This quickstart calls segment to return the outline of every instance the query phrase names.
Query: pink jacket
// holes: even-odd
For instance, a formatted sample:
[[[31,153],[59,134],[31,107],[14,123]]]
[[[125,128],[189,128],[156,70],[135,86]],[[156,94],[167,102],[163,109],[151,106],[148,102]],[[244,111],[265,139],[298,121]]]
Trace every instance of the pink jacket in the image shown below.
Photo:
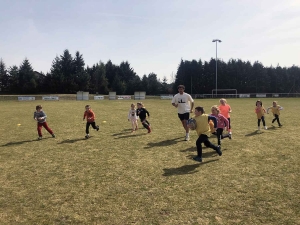
[[[229,122],[227,118],[221,114],[216,115],[212,114],[210,115],[216,117],[218,122],[217,127],[218,128],[224,128],[229,126]]]

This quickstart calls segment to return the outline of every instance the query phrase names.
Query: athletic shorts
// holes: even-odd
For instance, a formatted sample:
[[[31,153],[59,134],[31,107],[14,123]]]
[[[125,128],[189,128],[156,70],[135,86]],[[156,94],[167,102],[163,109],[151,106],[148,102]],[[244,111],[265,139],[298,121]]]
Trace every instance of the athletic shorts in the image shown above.
[[[178,116],[181,121],[186,120],[190,119],[189,118],[190,113],[179,114],[178,112]]]

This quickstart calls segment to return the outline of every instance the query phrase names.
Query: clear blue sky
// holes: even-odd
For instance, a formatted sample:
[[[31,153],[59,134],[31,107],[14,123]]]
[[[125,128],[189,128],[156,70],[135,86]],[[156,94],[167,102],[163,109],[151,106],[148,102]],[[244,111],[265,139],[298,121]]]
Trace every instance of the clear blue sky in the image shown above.
[[[26,56],[31,63],[34,70],[45,72],[50,71],[53,59],[61,54],[67,48],[73,56],[77,50],[83,55],[86,65],[91,66],[101,61],[105,63],[110,59],[113,63],[118,65],[123,61],[128,61],[136,73],[140,76],[154,72],[161,80],[165,75],[170,83],[172,79],[171,74],[176,72],[181,59],[186,60],[200,59],[207,61],[216,56],[216,45],[211,41],[216,38],[223,41],[218,46],[218,57],[226,62],[232,58],[253,62],[258,60],[266,67],[279,65],[289,67],[293,65],[300,66],[300,0],[213,0],[209,1],[199,0],[153,0],[149,1],[137,0],[81,0],[0,0],[0,56],[7,66],[20,65]]]

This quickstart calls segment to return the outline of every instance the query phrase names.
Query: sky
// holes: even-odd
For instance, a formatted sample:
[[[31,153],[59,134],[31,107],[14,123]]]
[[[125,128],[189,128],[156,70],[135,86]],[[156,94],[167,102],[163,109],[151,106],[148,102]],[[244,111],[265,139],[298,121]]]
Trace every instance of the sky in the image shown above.
[[[267,67],[273,66],[290,67],[294,65],[300,66],[300,0],[212,0],[208,1],[198,0],[80,0],[0,0],[0,55],[7,68],[15,65],[20,66],[24,59],[28,59],[34,70],[45,73],[49,72],[54,58],[63,54],[67,48],[73,57],[78,50],[83,56],[86,66],[92,66],[97,63],[111,60],[113,64],[117,65],[126,60],[140,77],[154,72],[161,81],[165,76],[169,82],[173,82],[180,60],[197,60],[208,61],[216,56],[226,62],[231,59],[239,59],[253,63],[257,60]],[[216,44],[211,41],[217,38],[223,42]]]

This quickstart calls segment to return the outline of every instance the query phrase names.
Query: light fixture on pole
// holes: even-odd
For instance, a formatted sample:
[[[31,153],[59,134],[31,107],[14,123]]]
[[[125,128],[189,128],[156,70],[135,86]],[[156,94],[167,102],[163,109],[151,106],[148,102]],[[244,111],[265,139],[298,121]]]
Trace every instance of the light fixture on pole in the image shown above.
[[[217,44],[218,42],[222,42],[222,41],[218,39],[214,39],[213,41],[212,39],[212,42],[216,42],[216,97],[217,95]]]

